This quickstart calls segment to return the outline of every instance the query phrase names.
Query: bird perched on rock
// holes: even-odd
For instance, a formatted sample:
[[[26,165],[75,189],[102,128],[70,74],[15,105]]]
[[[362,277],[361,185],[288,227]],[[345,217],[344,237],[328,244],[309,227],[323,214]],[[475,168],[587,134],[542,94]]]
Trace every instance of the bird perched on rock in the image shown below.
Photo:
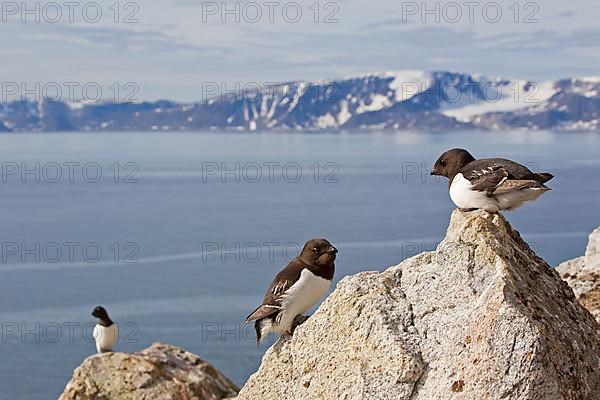
[[[524,166],[513,161],[500,158],[483,159],[477,160],[465,149],[452,149],[442,154],[436,162],[431,175],[446,176],[449,180],[449,193],[453,202],[464,211],[480,209],[495,213],[502,210],[512,210],[521,206],[524,202],[536,200],[540,196],[551,189],[543,184],[554,177],[549,173],[534,173]]]
[[[334,262],[338,251],[327,239],[312,239],[305,244],[299,256],[294,259],[280,272],[276,276],[269,288],[261,305],[246,318],[247,323],[254,321],[258,346],[269,332],[290,335],[292,334],[294,320],[315,305],[327,292],[331,285],[335,268]]]
[[[94,328],[93,335],[98,353],[112,352],[118,336],[118,327],[109,317],[107,312],[103,306],[96,306],[91,314],[98,319],[98,322]]]

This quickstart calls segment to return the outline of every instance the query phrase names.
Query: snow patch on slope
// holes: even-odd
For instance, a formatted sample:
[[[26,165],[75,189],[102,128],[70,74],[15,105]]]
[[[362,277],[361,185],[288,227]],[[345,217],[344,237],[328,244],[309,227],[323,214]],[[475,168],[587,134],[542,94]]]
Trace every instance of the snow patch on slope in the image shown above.
[[[341,108],[339,113],[338,116],[338,123],[341,125],[345,124],[346,122],[352,118],[352,114],[350,113],[348,103],[347,101],[343,101],[341,104]]]
[[[508,112],[515,111],[537,106],[545,102],[557,93],[554,82],[550,81],[538,83],[535,83],[522,80],[512,81],[506,84],[498,85],[481,82],[485,99],[480,99],[473,101],[454,103],[446,103],[442,108],[442,114],[456,119],[462,122],[469,122],[476,116],[488,113],[499,112]]]
[[[394,73],[390,73],[394,78],[394,79],[389,86],[395,93],[396,101],[406,101],[418,94],[423,92],[430,88],[433,82],[432,74],[424,71],[412,71],[408,70],[406,71],[399,71]]]
[[[328,113],[317,118],[316,122],[316,126],[321,129],[337,127],[337,122],[336,118],[332,115]]]
[[[598,90],[600,83],[600,77],[587,77],[583,78],[571,79],[571,85],[569,91],[589,98],[593,97],[597,97],[599,93]]]
[[[589,77],[584,77],[575,79],[576,81],[580,81],[586,83],[596,84],[600,84],[600,76],[587,76]]]

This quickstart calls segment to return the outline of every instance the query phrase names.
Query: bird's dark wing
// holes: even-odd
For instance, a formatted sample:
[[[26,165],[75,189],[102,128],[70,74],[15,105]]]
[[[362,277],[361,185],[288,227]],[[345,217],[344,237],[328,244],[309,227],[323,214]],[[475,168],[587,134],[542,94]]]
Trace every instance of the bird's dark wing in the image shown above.
[[[497,164],[493,165],[486,165],[482,168],[472,168],[467,169],[472,163],[463,168],[463,176],[471,182],[472,186],[472,190],[485,192],[490,195],[493,194],[497,187],[505,182],[508,178],[509,174],[503,166]]]
[[[481,160],[496,165],[501,165],[508,173],[508,179],[515,180],[535,180],[535,174],[530,170],[526,167],[514,161],[500,158],[483,160]]]
[[[299,280],[302,269],[306,266],[302,262],[297,259],[294,259],[277,275],[271,284],[266,294],[262,304],[247,317],[246,322],[255,321],[272,315],[280,311],[284,293],[290,288]]]
[[[542,183],[548,180],[552,178],[552,175],[547,173],[537,174],[528,169],[527,167],[511,160],[500,158],[493,158],[489,159],[484,159],[476,160],[468,164],[464,168],[465,171],[476,170],[483,170],[491,166],[500,166],[506,170],[508,174],[508,179],[513,180],[534,180],[539,181]],[[540,180],[545,179],[544,181]]]
[[[486,191],[490,194],[500,194],[527,188],[536,188],[549,189],[543,184],[553,178],[553,175],[549,173],[534,173],[524,166],[520,164],[510,160],[499,158],[487,159],[476,160],[466,165],[462,170],[464,176],[471,181],[474,186],[474,190]]]
[[[537,181],[533,180],[506,180],[499,185],[493,192],[494,195],[502,194],[524,189],[532,188],[536,188],[546,190],[551,190],[545,186]]]
[[[543,172],[539,173],[535,173],[530,170],[526,167],[520,164],[510,160],[502,159],[489,159],[486,161],[502,165],[506,169],[509,174],[508,180],[529,181],[535,181],[541,184],[546,183],[554,177],[551,173]]]

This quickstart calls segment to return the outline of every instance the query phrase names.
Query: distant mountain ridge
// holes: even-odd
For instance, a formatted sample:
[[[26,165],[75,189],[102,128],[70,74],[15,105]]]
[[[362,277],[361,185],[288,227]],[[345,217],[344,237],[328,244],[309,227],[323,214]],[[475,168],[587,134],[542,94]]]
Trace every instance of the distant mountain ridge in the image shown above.
[[[216,130],[251,131],[260,130],[402,130],[415,129],[433,131],[459,129],[506,130],[510,129],[547,130],[596,130],[600,128],[600,77],[580,78],[540,82],[520,80],[491,79],[482,76],[442,71],[398,71],[363,75],[358,77],[314,82],[290,82],[239,93],[220,96],[196,103],[180,103],[168,101],[133,103],[99,103],[95,104],[41,101],[13,101],[0,104],[0,132],[111,131],[183,131]]]

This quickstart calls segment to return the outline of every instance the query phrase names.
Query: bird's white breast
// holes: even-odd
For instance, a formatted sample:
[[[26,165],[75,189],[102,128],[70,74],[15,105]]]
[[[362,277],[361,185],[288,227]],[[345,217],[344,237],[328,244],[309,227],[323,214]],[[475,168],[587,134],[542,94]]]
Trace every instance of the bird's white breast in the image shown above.
[[[112,324],[111,326],[107,327],[97,324],[93,331],[93,336],[95,340],[97,352],[107,352],[112,351],[116,342],[118,338],[118,328],[116,324]]]
[[[450,186],[449,194],[453,202],[460,208],[474,208],[483,209],[490,212],[497,212],[499,209],[499,205],[497,201],[494,197],[488,197],[486,193],[473,190],[471,182],[462,175],[462,173],[458,173],[454,178]]]
[[[283,296],[282,309],[282,313],[278,330],[284,331],[289,330],[293,321],[296,316],[304,313],[314,306],[327,292],[330,288],[331,282],[314,274],[308,269],[304,269],[301,273],[299,280],[290,287]]]

